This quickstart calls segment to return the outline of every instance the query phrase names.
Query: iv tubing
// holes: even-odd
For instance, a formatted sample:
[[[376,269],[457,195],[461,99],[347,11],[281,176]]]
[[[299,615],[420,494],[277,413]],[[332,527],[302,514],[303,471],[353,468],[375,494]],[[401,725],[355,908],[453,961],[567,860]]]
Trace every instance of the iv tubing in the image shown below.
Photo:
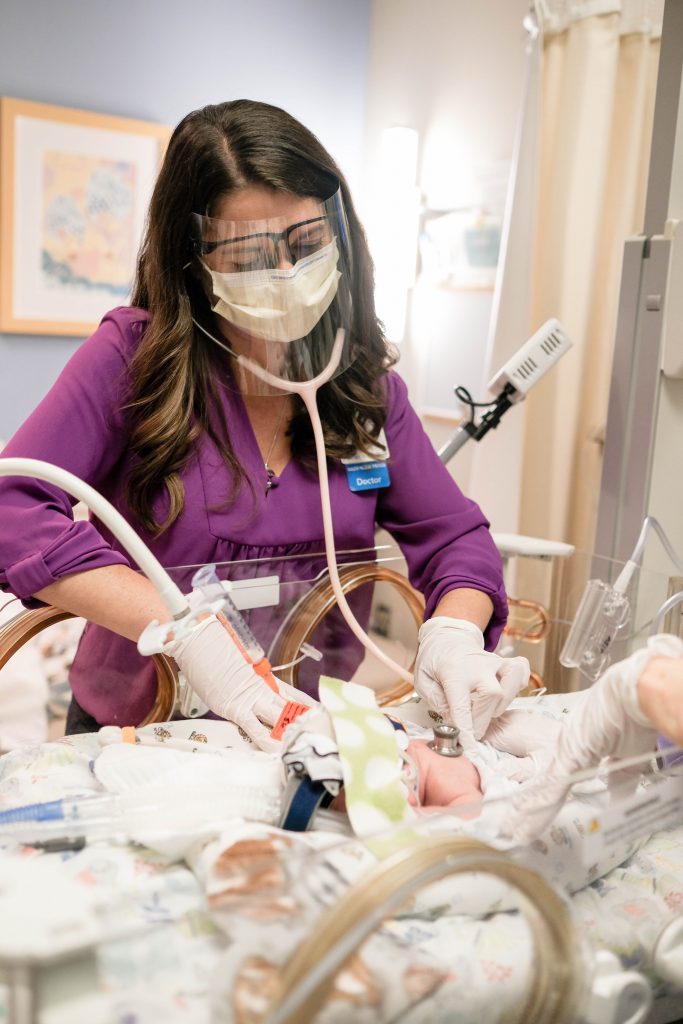
[[[656,532],[667,554],[679,572],[683,574],[683,564],[673,548],[666,534],[657,519],[653,516],[647,515],[643,522],[639,536],[632,554],[622,570],[614,585],[614,589],[621,593],[625,592],[632,575],[640,563],[648,533],[651,528]]]
[[[663,603],[652,621],[649,636],[657,635],[661,630],[662,621],[670,610],[683,601],[683,592],[679,591],[674,594]]]
[[[650,528],[654,529],[658,536],[667,554],[678,570],[683,574],[683,565],[673,548],[666,534],[657,519],[653,516],[648,515],[644,520],[639,537],[631,557],[631,561],[638,562],[642,555],[647,535]]]
[[[412,684],[414,680],[413,675],[387,655],[367,634],[354,616],[343,591],[336,562],[331,506],[324,439],[316,398],[318,389],[331,378],[339,363],[345,335],[341,327],[337,333],[330,360],[326,368],[314,378],[306,382],[287,381],[274,375],[247,357],[239,355],[236,360],[256,376],[279,390],[298,394],[304,402],[310,417],[314,435],[319,476],[327,565],[334,594],[343,617],[350,629],[368,651],[403,679]]]
[[[38,479],[54,484],[85,503],[113,533],[157,590],[162,600],[175,619],[181,618],[190,611],[185,597],[156,558],[123,517],[100,493],[72,473],[45,461],[26,458],[0,458],[0,476],[20,476]]]

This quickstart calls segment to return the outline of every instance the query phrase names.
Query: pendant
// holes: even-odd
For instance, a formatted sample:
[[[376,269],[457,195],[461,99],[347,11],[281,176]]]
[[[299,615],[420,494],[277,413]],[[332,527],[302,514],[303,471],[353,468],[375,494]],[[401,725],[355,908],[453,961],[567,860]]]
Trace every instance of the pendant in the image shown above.
[[[273,481],[275,474],[273,470],[266,464],[264,464],[267,476],[267,480],[265,486],[265,494],[267,495],[269,491],[273,488]]]

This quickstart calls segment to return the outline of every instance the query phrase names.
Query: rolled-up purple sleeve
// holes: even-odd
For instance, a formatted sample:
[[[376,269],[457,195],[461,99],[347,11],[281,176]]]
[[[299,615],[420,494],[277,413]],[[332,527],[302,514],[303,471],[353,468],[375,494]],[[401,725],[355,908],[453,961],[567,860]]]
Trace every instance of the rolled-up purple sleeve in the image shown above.
[[[116,471],[127,450],[128,432],[124,409],[129,389],[128,364],[132,340],[144,329],[145,315],[140,311],[120,310],[105,317],[97,331],[79,347],[47,395],[0,454],[1,458],[20,457],[44,460],[70,471],[112,500],[114,496]],[[0,589],[11,591],[29,605],[35,592],[67,575],[114,564],[129,564],[125,556],[111,547],[94,522],[73,519],[73,506],[78,500],[60,489],[35,478],[0,477]]]
[[[501,557],[490,535],[488,522],[477,504],[464,496],[438,456],[409,401],[405,384],[395,372],[387,376],[388,416],[385,431],[390,454],[389,461],[391,485],[378,493],[377,522],[397,540],[405,556],[412,585],[424,594],[426,602],[425,619],[432,615],[441,598],[449,591],[460,588],[472,588],[486,593],[492,600],[494,609],[485,633],[486,649],[494,649],[507,618],[508,609],[503,581]]]

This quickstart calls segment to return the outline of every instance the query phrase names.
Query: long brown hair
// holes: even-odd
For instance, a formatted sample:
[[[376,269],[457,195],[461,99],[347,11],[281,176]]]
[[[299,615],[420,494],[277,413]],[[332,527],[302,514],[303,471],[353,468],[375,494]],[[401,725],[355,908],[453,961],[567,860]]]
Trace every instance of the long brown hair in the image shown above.
[[[153,535],[166,531],[183,509],[184,493],[179,474],[190,455],[192,443],[203,430],[213,439],[234,474],[233,498],[246,478],[232,445],[218,393],[218,382],[226,380],[222,354],[192,322],[210,323],[211,307],[199,278],[187,267],[193,260],[191,214],[197,212],[212,215],[218,200],[248,185],[258,185],[324,200],[340,188],[346,211],[353,255],[352,281],[354,361],[345,372],[322,387],[318,395],[327,453],[333,457],[348,457],[377,437],[386,419],[382,376],[394,361],[374,309],[372,263],[363,229],[355,212],[347,184],[338,167],[317,138],[297,120],[278,107],[248,99],[207,106],[186,116],[173,131],[151,200],[145,236],[139,254],[132,302],[152,315],[132,362],[132,395],[129,407],[133,416],[131,447],[137,457],[127,482],[126,497],[131,510]],[[315,464],[315,448],[309,418],[299,398],[289,430],[293,456],[308,465]],[[164,488],[168,499],[167,512],[161,524],[154,518],[153,501]]]

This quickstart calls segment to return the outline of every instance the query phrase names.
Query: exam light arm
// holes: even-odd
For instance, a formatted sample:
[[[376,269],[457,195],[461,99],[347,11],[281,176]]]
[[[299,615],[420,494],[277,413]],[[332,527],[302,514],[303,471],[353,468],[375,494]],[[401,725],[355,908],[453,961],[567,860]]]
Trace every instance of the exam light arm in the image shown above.
[[[551,317],[498,372],[489,383],[488,390],[496,396],[491,408],[485,413],[479,424],[469,422],[459,426],[450,440],[437,451],[441,460],[446,465],[459,449],[470,439],[481,440],[488,431],[497,427],[504,413],[513,405],[523,400],[528,392],[569,349],[572,342],[557,319]]]

